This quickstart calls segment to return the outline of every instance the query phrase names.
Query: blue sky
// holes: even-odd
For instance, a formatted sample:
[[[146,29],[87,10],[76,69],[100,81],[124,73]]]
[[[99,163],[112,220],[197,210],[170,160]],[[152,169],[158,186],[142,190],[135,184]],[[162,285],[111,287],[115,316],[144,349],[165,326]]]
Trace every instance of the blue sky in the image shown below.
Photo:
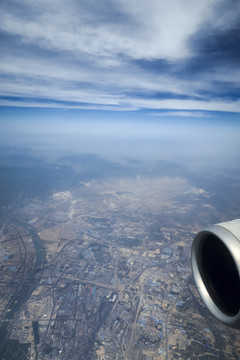
[[[50,153],[58,149],[64,152],[94,153],[121,157],[130,155],[140,158],[159,158],[172,161],[238,167],[240,155],[240,10],[240,0],[115,0],[94,1],[90,0],[21,0],[1,0],[0,5],[0,36],[1,41],[0,64],[0,145],[28,147]]]
[[[22,107],[80,109],[125,111],[147,110],[150,115],[161,116],[208,117],[215,112],[226,112],[238,115],[240,111],[239,87],[240,77],[240,24],[240,1],[224,0],[203,0],[199,1],[187,0],[119,0],[115,1],[67,0],[41,0],[37,1],[27,0],[18,1],[10,0],[2,0],[0,6],[1,56],[0,68],[1,84],[0,105],[10,107],[15,106]]]

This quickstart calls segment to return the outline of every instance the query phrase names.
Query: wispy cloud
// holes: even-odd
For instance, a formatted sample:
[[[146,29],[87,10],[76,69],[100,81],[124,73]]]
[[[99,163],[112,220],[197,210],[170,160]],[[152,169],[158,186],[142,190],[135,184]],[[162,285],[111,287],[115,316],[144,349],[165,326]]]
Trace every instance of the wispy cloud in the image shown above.
[[[199,111],[165,111],[161,112],[157,112],[149,114],[152,116],[159,117],[178,117],[197,118],[201,118],[210,117],[210,116],[207,112]]]
[[[17,1],[1,1],[0,29],[2,40],[2,52],[0,66],[1,94],[1,105],[11,106],[83,108],[126,110],[149,109],[219,111],[240,112],[239,93],[240,65],[235,61],[230,62],[238,48],[233,35],[237,30],[240,7],[236,1],[203,0],[195,3],[189,0],[173,0],[168,2],[161,0],[121,0],[114,2],[106,0],[101,2],[85,1],[41,0],[34,2],[29,0]],[[221,38],[229,41],[227,56]]]
[[[22,42],[41,46],[42,48],[69,51],[77,56],[81,54],[85,54],[91,57],[116,58],[120,54],[137,59],[156,59],[160,58],[179,59],[189,55],[189,49],[187,45],[188,38],[198,30],[204,21],[210,20],[213,14],[213,5],[219,2],[215,0],[203,0],[193,5],[191,0],[183,1],[173,0],[169,2],[153,0],[148,1],[144,0],[133,1],[119,0],[116,5],[111,1],[102,1],[100,5],[92,1],[88,2],[84,1],[79,2],[72,0],[67,2],[54,0],[50,3],[45,0],[41,0],[36,3],[26,0],[21,2],[22,11],[19,11],[19,2],[10,1],[10,6],[4,6],[1,17],[1,29],[10,34],[20,36]],[[15,2],[16,8],[12,7]]]

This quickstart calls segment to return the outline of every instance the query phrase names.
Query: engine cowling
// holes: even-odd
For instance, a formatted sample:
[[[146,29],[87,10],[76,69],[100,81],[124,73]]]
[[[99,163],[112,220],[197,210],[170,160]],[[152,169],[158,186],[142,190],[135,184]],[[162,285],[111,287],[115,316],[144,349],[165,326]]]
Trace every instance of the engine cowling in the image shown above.
[[[196,235],[192,245],[192,266],[194,278],[199,292],[206,306],[215,317],[223,323],[234,328],[240,329],[240,219],[221,223],[213,225],[203,230]]]

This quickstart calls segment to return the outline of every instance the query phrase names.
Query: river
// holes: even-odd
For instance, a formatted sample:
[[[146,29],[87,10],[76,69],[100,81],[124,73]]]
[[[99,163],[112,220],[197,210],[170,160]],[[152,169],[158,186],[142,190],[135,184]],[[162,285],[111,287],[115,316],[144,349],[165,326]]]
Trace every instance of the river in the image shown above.
[[[16,220],[15,223],[27,229],[32,239],[36,254],[36,257],[32,272],[28,276],[23,283],[19,285],[15,293],[8,304],[6,314],[3,322],[0,327],[0,359],[8,359],[8,344],[7,344],[13,323],[12,321],[16,312],[20,310],[22,305],[26,302],[32,293],[38,282],[38,278],[35,278],[36,270],[42,267],[46,262],[46,253],[41,240],[36,230],[31,225]]]

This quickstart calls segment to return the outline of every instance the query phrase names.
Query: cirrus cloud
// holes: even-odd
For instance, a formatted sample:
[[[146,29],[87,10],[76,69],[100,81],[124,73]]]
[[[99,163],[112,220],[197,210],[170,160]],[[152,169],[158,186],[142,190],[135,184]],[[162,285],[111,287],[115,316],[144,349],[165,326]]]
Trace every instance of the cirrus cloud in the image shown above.
[[[150,109],[157,110],[190,110],[240,112],[239,100],[239,78],[240,68],[237,62],[231,62],[238,47],[233,33],[237,33],[240,8],[238,2],[221,0],[204,0],[193,4],[192,0],[172,0],[168,2],[156,0],[120,0],[116,2],[105,0],[97,3],[93,1],[59,0],[33,2],[29,0],[24,0],[20,3],[14,0],[1,2],[0,29],[2,40],[2,52],[0,66],[1,92],[1,104],[7,106],[53,107],[128,110]],[[229,41],[227,57],[221,38]]]

